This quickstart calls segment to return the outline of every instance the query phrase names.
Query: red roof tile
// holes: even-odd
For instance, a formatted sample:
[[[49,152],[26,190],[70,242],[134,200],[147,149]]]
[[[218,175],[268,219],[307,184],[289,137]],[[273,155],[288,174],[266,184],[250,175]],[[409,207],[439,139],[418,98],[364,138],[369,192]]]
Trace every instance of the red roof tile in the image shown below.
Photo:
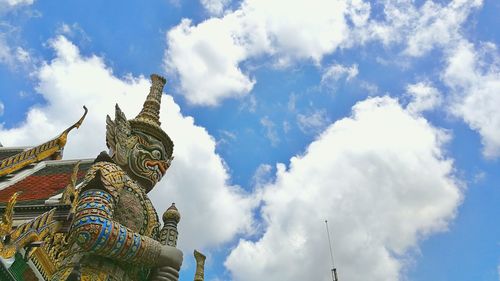
[[[66,165],[48,166],[42,169],[12,185],[0,191],[0,203],[6,203],[15,192],[22,191],[22,193],[18,198],[18,202],[37,200],[44,200],[59,193],[67,186],[71,179],[72,171],[74,164],[70,165]],[[90,163],[80,165],[77,182],[81,181],[90,165]]]
[[[22,191],[22,194],[18,197],[18,201],[47,199],[58,193],[67,186],[71,178],[71,172],[66,174],[57,174],[41,176],[35,176],[37,175],[30,176],[23,180],[13,185],[8,187],[0,192],[0,202],[7,202],[14,193],[18,191]],[[80,181],[85,173],[81,172],[77,175]]]

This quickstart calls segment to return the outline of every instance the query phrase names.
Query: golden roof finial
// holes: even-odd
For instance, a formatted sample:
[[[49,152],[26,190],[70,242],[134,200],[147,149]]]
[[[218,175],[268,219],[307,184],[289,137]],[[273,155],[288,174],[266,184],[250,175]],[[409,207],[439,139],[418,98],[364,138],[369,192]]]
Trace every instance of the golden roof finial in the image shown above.
[[[19,191],[12,195],[8,202],[4,213],[0,219],[0,238],[2,238],[6,235],[12,230],[13,220],[14,207],[17,201],[18,196],[23,192]],[[1,240],[0,243],[1,245]]]
[[[60,202],[64,204],[67,204],[72,206],[71,212],[74,212],[76,209],[78,199],[78,195],[79,191],[76,188],[76,184],[78,177],[79,167],[82,161],[78,161],[73,168],[73,171],[71,177],[70,182],[66,187],[63,192],[61,199],[60,197]]]

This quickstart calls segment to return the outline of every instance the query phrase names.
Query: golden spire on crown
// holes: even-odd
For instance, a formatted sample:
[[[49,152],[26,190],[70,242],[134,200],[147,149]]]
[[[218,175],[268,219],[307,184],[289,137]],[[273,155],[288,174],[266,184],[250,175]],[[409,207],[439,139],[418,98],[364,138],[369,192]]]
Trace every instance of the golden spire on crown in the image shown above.
[[[162,93],[166,80],[161,75],[153,74],[150,76],[152,84],[148,95],[143,105],[141,112],[133,119],[129,121],[132,128],[133,129],[144,132],[157,138],[163,143],[169,155],[171,156],[173,149],[173,143],[170,138],[160,126],[161,125],[159,117],[161,104]]]
[[[135,120],[141,121],[154,124],[160,126],[161,124],[159,118],[160,107],[161,105],[161,100],[163,88],[166,82],[165,78],[162,77],[156,74],[152,74],[150,77],[152,82],[149,93],[141,111],[136,117]]]

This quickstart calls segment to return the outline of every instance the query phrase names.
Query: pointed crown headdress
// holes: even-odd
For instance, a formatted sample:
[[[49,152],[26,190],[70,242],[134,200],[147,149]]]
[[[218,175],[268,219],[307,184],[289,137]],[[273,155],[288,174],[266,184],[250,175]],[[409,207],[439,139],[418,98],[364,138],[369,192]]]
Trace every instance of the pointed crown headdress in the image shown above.
[[[115,121],[112,121],[108,115],[107,122],[107,145],[113,147],[116,145],[116,138],[122,138],[119,136],[123,134],[128,135],[133,131],[139,131],[152,136],[161,141],[164,146],[169,157],[171,157],[173,150],[173,142],[162,128],[161,130],[159,117],[162,93],[166,80],[162,77],[156,74],[150,76],[152,84],[148,95],[141,111],[134,119],[128,120],[118,106],[116,105]]]

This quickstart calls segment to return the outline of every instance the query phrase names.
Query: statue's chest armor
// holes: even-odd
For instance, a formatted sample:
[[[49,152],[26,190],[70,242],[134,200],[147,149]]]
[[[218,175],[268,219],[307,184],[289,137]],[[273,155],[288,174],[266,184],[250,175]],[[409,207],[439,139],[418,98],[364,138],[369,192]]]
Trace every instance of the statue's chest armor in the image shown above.
[[[118,201],[115,207],[114,219],[121,224],[129,228],[135,232],[155,238],[157,234],[159,225],[157,216],[152,204],[143,191],[135,184],[125,184],[125,186],[118,191]]]

